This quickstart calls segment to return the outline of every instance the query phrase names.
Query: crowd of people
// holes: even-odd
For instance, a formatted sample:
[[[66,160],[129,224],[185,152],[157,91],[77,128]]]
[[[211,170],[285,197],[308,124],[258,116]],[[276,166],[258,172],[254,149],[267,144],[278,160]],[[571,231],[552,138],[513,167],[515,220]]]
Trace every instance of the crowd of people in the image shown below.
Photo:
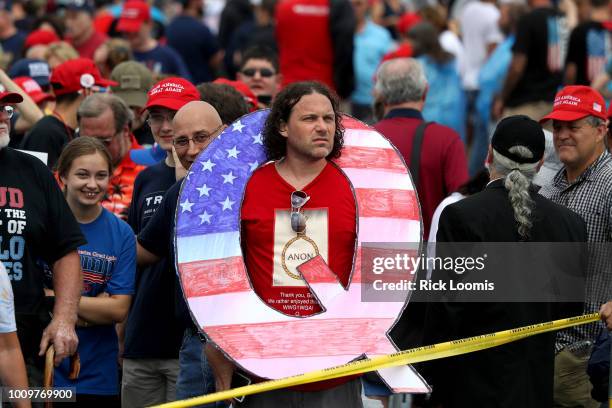
[[[240,117],[259,109],[270,108],[260,142],[269,161],[253,172],[241,204],[243,254],[254,291],[273,304],[284,292],[306,294],[310,291],[297,269],[279,279],[287,241],[306,234],[343,285],[350,283],[359,215],[351,185],[332,161],[341,157],[344,138],[343,113],[362,120],[390,140],[410,170],[420,206],[424,242],[530,242],[607,243],[612,241],[612,165],[607,98],[612,98],[612,5],[609,0],[426,0],[227,0],[220,10],[200,0],[52,1],[2,0],[0,8],[0,381],[7,388],[42,387],[46,351],[54,345],[54,386],[76,388],[76,402],[69,406],[141,407],[230,389],[237,374],[254,382],[262,381],[236,365],[197,328],[186,303],[175,263],[174,230],[182,182],[190,170],[211,170],[215,163],[195,161],[201,152]],[[413,399],[414,407],[600,407],[603,380],[588,370],[590,357],[612,330],[612,286],[606,254],[588,253],[584,265],[584,302],[565,308],[520,303],[478,304],[410,302],[389,335],[403,349],[586,313],[600,312],[603,321],[465,356],[423,365],[422,372],[433,393]],[[321,407],[362,406],[362,393],[387,405],[391,391],[378,377],[345,377],[251,396],[232,403],[243,407],[296,406]],[[81,369],[74,379],[70,358],[78,352]],[[315,301],[302,317],[322,312]],[[37,404],[23,399],[13,404],[25,408]],[[428,270],[425,279],[434,279],[440,271]],[[205,185],[198,190],[207,197],[211,189]],[[290,219],[291,229],[277,227]]]

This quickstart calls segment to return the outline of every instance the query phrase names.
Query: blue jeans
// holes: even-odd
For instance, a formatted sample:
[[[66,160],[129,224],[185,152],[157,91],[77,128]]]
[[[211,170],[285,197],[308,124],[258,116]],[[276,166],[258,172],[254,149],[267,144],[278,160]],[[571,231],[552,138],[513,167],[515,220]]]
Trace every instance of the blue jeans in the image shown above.
[[[177,400],[195,397],[215,392],[215,383],[213,373],[204,353],[204,344],[195,330],[191,328],[187,328],[184,333],[183,340],[179,355],[179,364],[180,368],[176,386],[176,396]],[[222,402],[200,405],[198,407],[213,408],[222,408],[227,406]]]

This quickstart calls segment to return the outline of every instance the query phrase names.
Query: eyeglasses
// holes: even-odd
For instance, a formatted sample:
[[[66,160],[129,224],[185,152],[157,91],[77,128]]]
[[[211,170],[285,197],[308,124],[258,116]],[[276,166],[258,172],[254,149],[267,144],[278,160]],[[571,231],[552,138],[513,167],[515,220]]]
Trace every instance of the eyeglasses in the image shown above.
[[[259,72],[261,77],[265,78],[269,78],[276,74],[273,70],[266,68],[249,68],[241,71],[242,74],[248,77],[253,77],[255,76],[257,72]]]
[[[175,112],[171,112],[173,113],[164,114],[158,113],[153,113],[149,114],[149,118],[147,120],[148,124],[152,127],[156,127],[161,125],[165,122],[163,121],[168,121],[170,124],[174,118]]]
[[[203,132],[195,134],[192,138],[185,136],[178,137],[172,142],[176,149],[180,150],[188,147],[190,141],[197,145],[203,145],[223,127],[223,123],[210,134]]]
[[[8,119],[10,119],[13,117],[14,113],[14,109],[13,107],[9,105],[5,105],[0,108],[1,111],[5,114]]]
[[[299,234],[303,233],[305,231],[307,218],[301,210],[304,205],[309,201],[310,197],[305,192],[298,190],[291,193],[291,227],[293,231]]]

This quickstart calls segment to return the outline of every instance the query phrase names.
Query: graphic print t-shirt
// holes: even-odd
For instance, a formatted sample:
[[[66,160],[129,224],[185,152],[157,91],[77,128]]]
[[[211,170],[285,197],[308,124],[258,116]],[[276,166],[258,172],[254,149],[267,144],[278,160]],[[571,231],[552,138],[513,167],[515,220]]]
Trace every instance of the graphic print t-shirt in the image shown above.
[[[527,64],[522,76],[506,102],[506,105],[510,107],[537,101],[548,101],[552,102],[558,87],[561,83],[569,31],[567,27],[566,20],[557,10],[550,8],[537,8],[520,18],[517,26],[516,39],[512,49],[514,54],[519,53],[527,56]]]
[[[311,197],[303,208],[304,214],[307,218],[307,227],[304,235],[300,235],[292,230],[290,221],[291,213],[290,195],[295,189],[280,176],[273,162],[257,170],[247,184],[241,213],[243,245],[247,270],[256,293],[271,307],[287,315],[306,316],[322,311],[295,267],[320,254],[345,287],[348,282],[352,266],[356,233],[356,209],[353,195],[348,180],[334,165],[328,163],[322,172],[302,190]]]
[[[52,174],[40,160],[27,154],[8,148],[0,149],[0,260],[4,265],[11,280],[15,299],[15,310],[19,318],[19,313],[28,314],[37,313],[44,296],[43,287],[43,263],[52,266],[56,261],[86,242]]]
[[[82,296],[94,297],[103,292],[113,295],[131,295],[134,291],[134,278],[136,267],[136,252],[135,237],[130,227],[104,208],[99,217],[89,224],[79,224],[89,243],[78,248],[83,274],[83,285]],[[69,362],[66,358],[55,371],[55,387],[77,387],[77,393],[109,395],[118,395],[118,340],[114,325],[110,324],[76,329],[79,341],[78,349],[81,365],[78,381],[68,380]]]
[[[606,57],[611,55],[610,51],[611,45],[610,33],[601,23],[590,21],[578,25],[571,33],[568,50],[567,63],[574,63],[577,68],[575,85],[585,85],[589,86],[596,76],[605,70],[606,61]]]
[[[8,333],[16,331],[16,327],[14,311],[14,303],[12,290],[10,281],[2,262],[0,262],[0,333]]]

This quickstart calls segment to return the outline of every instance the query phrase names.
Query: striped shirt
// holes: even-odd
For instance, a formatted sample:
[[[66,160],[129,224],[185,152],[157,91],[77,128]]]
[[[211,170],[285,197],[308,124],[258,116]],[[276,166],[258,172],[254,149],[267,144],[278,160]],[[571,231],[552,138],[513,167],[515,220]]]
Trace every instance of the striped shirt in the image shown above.
[[[606,260],[606,250],[612,240],[612,156],[606,151],[592,164],[572,183],[568,183],[565,172],[565,167],[558,172],[550,184],[541,188],[540,192],[543,196],[576,212],[584,219],[587,228],[589,247],[589,259],[586,276],[584,313],[591,313],[599,311],[600,306],[612,298],[612,263]],[[569,346],[570,350],[578,346],[593,343],[602,327],[600,323],[593,323],[572,328],[559,332],[557,336],[556,346],[557,352]]]

